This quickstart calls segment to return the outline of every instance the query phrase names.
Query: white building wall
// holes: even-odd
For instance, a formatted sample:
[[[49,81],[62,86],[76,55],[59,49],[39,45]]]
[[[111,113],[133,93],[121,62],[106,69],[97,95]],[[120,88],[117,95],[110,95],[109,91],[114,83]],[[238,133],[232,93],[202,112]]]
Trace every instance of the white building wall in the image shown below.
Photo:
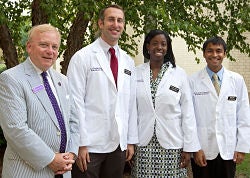
[[[250,92],[250,59],[247,55],[243,54],[242,55],[239,51],[233,50],[231,54],[236,58],[236,61],[229,61],[229,69],[238,73],[242,75],[243,76],[247,86],[249,94]],[[249,45],[250,43],[250,32],[244,34],[248,37],[247,41]]]

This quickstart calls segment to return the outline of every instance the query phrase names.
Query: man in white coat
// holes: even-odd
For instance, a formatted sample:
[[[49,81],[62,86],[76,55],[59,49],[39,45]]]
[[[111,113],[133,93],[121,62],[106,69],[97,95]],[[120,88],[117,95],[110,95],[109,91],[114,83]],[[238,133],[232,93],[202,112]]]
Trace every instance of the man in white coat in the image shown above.
[[[109,178],[113,177],[118,178],[123,176],[125,160],[130,160],[134,152],[134,146],[138,141],[136,111],[136,99],[135,95],[136,91],[135,69],[134,62],[118,45],[118,40],[124,29],[124,13],[121,7],[117,5],[111,5],[101,11],[99,16],[98,25],[101,32],[101,36],[91,44],[83,48],[74,54],[70,62],[67,75],[69,79],[70,84],[77,107],[78,114],[80,121],[80,145],[77,163],[78,167],[74,166],[72,172],[73,177]],[[118,73],[111,70],[112,62],[114,56],[109,51],[112,46],[115,50],[116,62],[118,61]]]
[[[250,125],[249,102],[247,89],[243,77],[236,73],[228,70],[222,66],[222,62],[226,54],[226,44],[221,37],[212,37],[203,44],[203,55],[208,65],[202,70],[190,77],[190,84],[192,92],[199,139],[201,146],[201,150],[194,154],[194,158],[192,161],[192,166],[194,178],[215,178],[219,177],[228,178],[234,178],[237,164],[241,163],[244,159],[244,155],[250,151]],[[216,74],[217,78],[213,78],[214,74]]]
[[[76,156],[78,152],[79,135],[78,130],[78,120],[74,111],[74,106],[68,85],[67,77],[63,75],[51,68],[57,59],[61,38],[60,34],[56,28],[48,24],[43,24],[34,27],[30,30],[26,47],[27,52],[29,56],[24,62],[16,66],[1,73],[0,78],[0,124],[7,142],[7,146],[4,157],[3,163],[2,178],[60,178],[58,177],[71,178],[70,172]],[[47,73],[46,77],[53,92],[48,95],[46,85],[42,78],[41,73]],[[54,110],[49,96],[52,95],[57,98],[57,105],[61,108]],[[58,121],[58,113],[61,113]]]

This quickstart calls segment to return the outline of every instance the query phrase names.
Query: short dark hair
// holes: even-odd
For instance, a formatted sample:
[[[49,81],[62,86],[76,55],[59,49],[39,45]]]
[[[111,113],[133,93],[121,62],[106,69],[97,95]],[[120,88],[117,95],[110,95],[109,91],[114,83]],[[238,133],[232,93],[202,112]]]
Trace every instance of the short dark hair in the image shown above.
[[[224,52],[226,52],[227,48],[227,46],[225,42],[221,37],[217,36],[214,36],[210,38],[205,41],[203,45],[203,51],[204,53],[206,49],[208,44],[211,43],[215,45],[222,45],[224,49]]]
[[[111,4],[113,5],[110,5],[102,9],[99,14],[98,19],[103,20],[104,20],[104,14],[106,10],[106,9],[111,8],[115,8],[120,9],[123,13],[124,14],[125,14],[123,9],[122,7],[116,4]],[[124,16],[124,21],[125,19],[125,15]]]
[[[143,56],[148,59],[150,59],[150,56],[147,49],[147,44],[149,44],[152,39],[153,38],[158,35],[163,34],[165,36],[167,43],[167,52],[165,56],[164,57],[164,63],[169,62],[174,66],[172,67],[176,67],[174,53],[173,55],[172,45],[172,41],[169,35],[169,34],[164,31],[157,29],[153,30],[152,30],[146,35],[143,46]]]

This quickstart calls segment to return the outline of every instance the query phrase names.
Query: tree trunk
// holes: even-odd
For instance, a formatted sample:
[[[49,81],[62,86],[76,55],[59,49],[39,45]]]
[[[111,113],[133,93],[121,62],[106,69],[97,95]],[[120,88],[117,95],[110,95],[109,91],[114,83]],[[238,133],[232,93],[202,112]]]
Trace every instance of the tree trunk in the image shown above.
[[[0,178],[2,177],[1,172],[2,174],[3,159],[6,147],[7,146],[3,146],[1,147],[0,145]]]
[[[61,65],[61,73],[66,74],[69,63],[69,62],[71,58],[75,52],[82,48],[84,36],[85,33],[89,22],[91,20],[84,18],[84,12],[78,12],[74,21],[70,29],[70,32],[67,39],[67,47],[63,55],[64,56],[64,60],[60,63]]]
[[[17,65],[18,63],[19,65],[18,58],[18,57],[16,49],[11,37],[9,28],[8,27],[6,24],[2,24],[4,25],[0,25],[0,47],[2,48],[3,52],[3,56],[5,63],[5,64],[7,68],[8,69]]]
[[[43,0],[33,0],[32,5],[32,26],[38,25],[41,24],[48,23],[48,16],[45,9],[43,9],[41,5],[42,1]]]
[[[153,17],[148,14],[147,13],[144,17],[144,20],[145,24],[143,28],[143,29],[145,33],[145,38],[146,36],[150,31],[152,29],[157,29],[157,20],[153,19],[155,18]],[[153,2],[145,1],[144,0],[145,6],[146,8],[147,6],[150,7],[152,3]],[[145,58],[144,59],[144,63],[148,62],[150,60]],[[155,1],[155,3],[158,3],[156,1]],[[155,5],[156,7],[157,5],[155,4]]]

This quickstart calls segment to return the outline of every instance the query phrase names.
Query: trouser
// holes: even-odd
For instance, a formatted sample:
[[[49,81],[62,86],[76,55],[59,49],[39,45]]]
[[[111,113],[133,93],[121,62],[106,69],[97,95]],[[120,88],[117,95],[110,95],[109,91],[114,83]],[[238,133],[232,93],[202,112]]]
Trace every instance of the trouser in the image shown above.
[[[118,147],[114,152],[108,153],[89,153],[90,157],[90,161],[87,165],[87,170],[83,172],[82,173],[76,164],[73,165],[72,174],[72,178],[122,178],[123,176],[124,169],[126,157],[126,151],[121,151],[120,146],[118,146]]]
[[[223,160],[220,155],[219,153],[218,156],[213,160],[207,160],[207,166],[203,167],[201,167],[196,164],[195,165],[194,159],[191,159],[192,169],[193,174],[193,178],[234,178],[235,176],[236,168],[236,164],[232,161],[234,160]]]

